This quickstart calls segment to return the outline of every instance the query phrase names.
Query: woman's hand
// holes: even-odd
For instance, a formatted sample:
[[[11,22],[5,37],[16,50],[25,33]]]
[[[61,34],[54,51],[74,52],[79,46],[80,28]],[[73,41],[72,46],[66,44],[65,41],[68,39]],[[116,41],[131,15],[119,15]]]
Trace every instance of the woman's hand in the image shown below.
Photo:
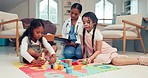
[[[52,55],[51,56],[49,63],[50,64],[54,64],[56,61],[56,55],[54,54]]]
[[[71,46],[75,46],[75,43],[71,41],[69,44]]]
[[[39,59],[36,60],[36,59],[33,60],[31,64],[32,64],[37,67],[41,67],[43,64],[44,66],[45,60],[43,60],[39,58]]]

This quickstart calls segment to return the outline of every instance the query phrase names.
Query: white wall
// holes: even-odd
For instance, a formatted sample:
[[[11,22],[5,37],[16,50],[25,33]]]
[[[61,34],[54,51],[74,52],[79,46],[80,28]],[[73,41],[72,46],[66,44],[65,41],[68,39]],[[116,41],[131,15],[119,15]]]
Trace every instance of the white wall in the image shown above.
[[[18,6],[11,10],[9,12],[18,14],[19,18],[24,18],[29,17],[28,12],[28,1],[27,0],[22,3],[18,5]]]
[[[27,0],[25,1],[19,5],[15,8],[10,11],[10,12],[15,13],[17,13],[20,19],[21,18],[27,18],[27,17],[31,18],[35,18],[37,17],[36,10],[36,0]],[[95,12],[95,4],[99,1],[101,0],[80,0],[81,5],[82,3],[83,9],[81,15],[82,15],[86,12],[90,11]],[[121,14],[119,13],[123,12],[123,1],[125,0],[108,0],[114,4],[114,12],[112,13],[117,14]],[[148,0],[138,0],[140,1],[139,6],[140,10],[139,8],[139,13],[141,13],[144,17],[148,17],[148,9],[147,11],[148,7]],[[62,9],[64,9],[60,6],[64,6],[62,4],[62,0],[59,0],[59,11],[58,9],[59,13],[59,20],[58,18],[59,24],[55,24],[57,25],[57,33],[55,34],[61,34],[61,30],[63,22],[61,21],[63,21],[62,18]]]
[[[148,17],[148,12],[147,14],[148,10],[148,1],[146,0],[139,0],[139,13],[143,15],[143,17]]]
[[[8,12],[19,14],[18,15],[20,19],[23,18],[35,18],[36,16],[36,0],[25,0],[24,2],[18,5],[18,6]]]

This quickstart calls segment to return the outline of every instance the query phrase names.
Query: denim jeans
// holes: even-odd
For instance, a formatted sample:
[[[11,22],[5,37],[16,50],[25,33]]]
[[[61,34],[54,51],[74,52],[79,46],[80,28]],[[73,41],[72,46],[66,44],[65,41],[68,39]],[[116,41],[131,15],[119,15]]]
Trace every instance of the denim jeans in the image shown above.
[[[66,45],[64,49],[64,53],[63,51],[64,55],[65,58],[74,59],[72,58],[77,59],[81,59],[83,55],[82,56],[82,52],[81,45],[79,44],[76,46],[72,46]]]

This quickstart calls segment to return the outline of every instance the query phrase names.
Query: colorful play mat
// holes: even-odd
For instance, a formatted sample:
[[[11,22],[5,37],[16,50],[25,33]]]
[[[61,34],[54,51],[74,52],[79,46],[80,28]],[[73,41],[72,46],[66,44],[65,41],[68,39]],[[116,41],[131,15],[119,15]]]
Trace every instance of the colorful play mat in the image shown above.
[[[26,64],[21,63],[17,62],[18,63],[14,63],[14,65],[25,73],[31,78],[80,78],[84,77],[84,78],[90,75],[97,74],[105,72],[119,70],[120,68],[115,66],[109,65],[102,65],[98,64],[88,65],[82,65],[82,66],[81,70],[74,70],[74,68],[73,70],[74,66],[71,67],[72,69],[72,73],[68,74],[66,72],[66,68],[62,69],[64,70],[59,70],[51,69],[50,65],[49,67],[45,69],[44,67],[33,67],[32,65]]]

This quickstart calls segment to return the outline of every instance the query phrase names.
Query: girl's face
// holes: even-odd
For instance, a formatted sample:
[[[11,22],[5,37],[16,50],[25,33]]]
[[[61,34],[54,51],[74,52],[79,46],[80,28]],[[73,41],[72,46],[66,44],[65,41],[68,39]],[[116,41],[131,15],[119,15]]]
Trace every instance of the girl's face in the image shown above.
[[[76,8],[72,8],[70,12],[71,19],[73,20],[77,20],[80,14],[79,10]]]
[[[93,28],[95,23],[88,17],[83,17],[82,21],[83,19],[83,23],[84,27],[89,33]]]
[[[34,29],[33,30],[33,40],[37,40],[41,38],[43,33],[44,29],[41,25],[40,27],[38,27]]]

